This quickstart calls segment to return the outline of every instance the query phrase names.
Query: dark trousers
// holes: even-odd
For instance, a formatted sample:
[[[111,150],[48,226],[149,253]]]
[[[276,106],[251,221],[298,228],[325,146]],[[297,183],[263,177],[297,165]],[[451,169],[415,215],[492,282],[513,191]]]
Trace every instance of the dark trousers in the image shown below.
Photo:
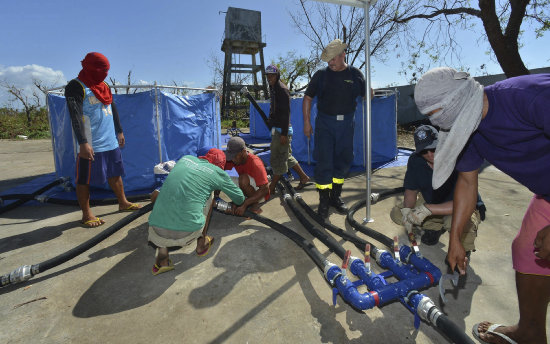
[[[337,116],[327,115],[319,112],[316,118],[315,125],[314,141],[315,143],[313,156],[317,163],[314,172],[314,177],[317,185],[325,185],[332,184],[334,178],[343,179],[348,173],[354,158],[353,149],[354,121],[354,113],[344,115],[344,120],[337,120]]]

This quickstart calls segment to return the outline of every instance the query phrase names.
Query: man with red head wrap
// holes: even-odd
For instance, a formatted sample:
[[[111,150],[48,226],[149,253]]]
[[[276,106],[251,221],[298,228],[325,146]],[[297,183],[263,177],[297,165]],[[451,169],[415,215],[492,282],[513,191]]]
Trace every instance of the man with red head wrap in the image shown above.
[[[125,174],[120,149],[124,147],[125,141],[116,107],[112,100],[112,94],[109,87],[104,81],[107,76],[110,66],[109,62],[105,56],[97,52],[87,53],[82,63],[82,69],[77,78],[70,81],[65,88],[65,94],[74,133],[79,145],[79,150],[76,165],[76,176],[75,181],[77,198],[83,214],[81,223],[88,227],[97,227],[106,222],[93,215],[89,204],[90,192],[89,185],[102,185],[107,182],[117,197],[120,211],[139,209],[139,205],[130,202],[126,199],[121,176]]]
[[[242,204],[245,198],[242,192],[232,181],[228,174],[223,170],[226,160],[224,152],[213,147],[203,156],[197,157],[189,155],[183,156],[172,169],[164,182],[160,191],[155,191],[151,199],[155,198],[154,207],[149,217],[149,233],[148,240],[158,247],[156,261],[152,269],[152,274],[155,275],[175,269],[169,258],[168,247],[183,246],[197,240],[196,254],[200,256],[206,255],[212,246],[214,238],[206,234],[212,211],[213,191],[221,190],[236,204]]]

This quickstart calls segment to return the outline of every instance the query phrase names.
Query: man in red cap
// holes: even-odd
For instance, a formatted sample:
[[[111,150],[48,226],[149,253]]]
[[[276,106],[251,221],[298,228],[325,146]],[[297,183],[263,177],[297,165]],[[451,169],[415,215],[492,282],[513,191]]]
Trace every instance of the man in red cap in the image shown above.
[[[76,176],[75,181],[77,198],[83,213],[81,223],[87,227],[98,227],[106,222],[93,214],[89,205],[90,193],[90,185],[102,185],[107,182],[117,197],[120,211],[132,211],[140,208],[139,204],[134,204],[128,201],[125,195],[121,176],[125,174],[120,149],[124,147],[125,141],[117,110],[112,98],[110,88],[104,81],[111,65],[105,56],[97,52],[87,53],[82,63],[82,69],[77,78],[70,81],[65,88],[65,94],[74,133],[79,145],[78,155],[76,163]]]
[[[179,246],[185,246],[197,239],[196,254],[202,257],[208,253],[212,245],[214,238],[206,234],[212,211],[213,191],[221,190],[237,205],[243,204],[245,198],[241,190],[234,184],[229,176],[223,169],[226,162],[225,154],[219,149],[211,148],[205,156],[196,157],[189,155],[183,156],[176,164],[167,177],[160,191],[154,191],[154,207],[149,218],[149,236],[148,240],[158,247],[158,253],[152,271],[153,276],[168,271],[175,269],[169,258],[168,247]]]

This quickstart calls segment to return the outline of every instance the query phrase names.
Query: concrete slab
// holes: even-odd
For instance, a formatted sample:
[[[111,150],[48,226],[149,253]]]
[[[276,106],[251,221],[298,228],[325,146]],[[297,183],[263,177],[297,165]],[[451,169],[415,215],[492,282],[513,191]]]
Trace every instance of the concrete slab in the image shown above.
[[[441,343],[449,341],[440,332],[424,323],[415,331],[412,314],[399,303],[363,312],[357,312],[339,298],[336,307],[332,305],[332,292],[319,271],[303,251],[287,238],[257,221],[214,213],[209,233],[217,238],[212,251],[207,257],[196,257],[191,246],[171,253],[176,270],[155,277],[151,275],[154,251],[147,243],[147,214],[136,220],[85,253],[26,282],[0,289],[0,343],[128,343],[288,343]],[[510,324],[519,318],[510,250],[511,245],[531,196],[529,191],[491,166],[481,173],[480,190],[488,208],[486,221],[481,224],[475,252],[466,278],[458,290],[446,284],[448,304],[442,305],[436,287],[425,291],[447,315],[469,334],[473,325],[483,319]],[[79,226],[80,212],[78,207],[43,204],[20,207],[0,215],[0,274],[5,274],[22,265],[40,263],[72,248],[108,228],[85,229]],[[50,141],[0,141],[0,191],[35,176],[54,170]],[[319,250],[335,263],[340,264],[340,259],[307,232],[280,199],[274,198],[263,206],[263,215],[285,225],[313,241]],[[391,222],[388,211],[400,197],[393,197],[373,205],[371,227],[389,236],[401,234],[403,230]],[[406,167],[377,170],[372,179],[373,192],[401,186]],[[350,205],[365,198],[365,175],[346,179],[344,198]],[[443,270],[448,235],[444,234],[439,245],[421,248],[423,254]],[[116,205],[94,207],[95,214],[103,217],[110,225],[128,214],[118,214]],[[302,192],[304,199],[316,209],[318,193],[310,186]],[[351,231],[341,215],[331,213],[330,222]],[[352,244],[336,238],[357,257],[360,253]],[[354,216],[359,222],[367,215],[364,207]]]

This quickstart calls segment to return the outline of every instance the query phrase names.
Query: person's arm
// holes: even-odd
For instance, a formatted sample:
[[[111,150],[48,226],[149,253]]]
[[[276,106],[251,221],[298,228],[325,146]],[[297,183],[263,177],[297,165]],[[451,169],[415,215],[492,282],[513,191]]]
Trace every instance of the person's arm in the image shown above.
[[[65,88],[65,96],[73,130],[77,141],[80,147],[79,152],[79,157],[90,160],[94,160],[94,154],[92,146],[88,142],[85,132],[85,127],[83,121],[83,110],[84,90],[82,85],[77,80],[71,80]]]
[[[111,104],[111,108],[113,116],[113,119],[115,130],[120,148],[123,148],[125,144],[125,139],[122,128],[120,123],[120,119],[117,108],[114,102],[112,103]]]
[[[313,132],[310,120],[310,115],[312,104],[313,98],[309,97],[310,96],[305,95],[303,99],[303,103],[302,107],[303,115],[304,128],[303,129],[304,134],[308,139],[313,133]]]
[[[415,190],[405,189],[404,196],[404,200],[403,202],[404,208],[412,208],[415,206],[417,198],[418,192],[418,190]]]
[[[452,271],[457,267],[461,275],[465,274],[467,261],[465,250],[460,241],[464,228],[476,206],[478,189],[478,179],[479,169],[467,172],[460,172],[455,186],[451,228],[448,253],[447,258]]]
[[[453,209],[453,201],[451,200],[443,203],[437,204],[425,204],[426,208],[431,211],[432,215],[441,215],[443,216],[448,215],[452,215]]]

